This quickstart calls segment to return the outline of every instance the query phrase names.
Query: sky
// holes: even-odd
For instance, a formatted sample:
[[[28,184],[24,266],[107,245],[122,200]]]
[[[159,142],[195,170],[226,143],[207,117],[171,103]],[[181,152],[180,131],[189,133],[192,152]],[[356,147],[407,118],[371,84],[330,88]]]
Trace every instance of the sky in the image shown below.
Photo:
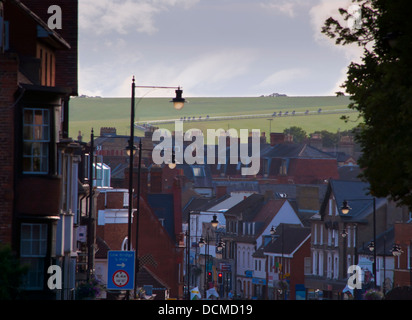
[[[255,97],[277,93],[293,96],[315,96],[334,95],[345,79],[349,62],[359,60],[362,50],[355,46],[339,46],[320,32],[325,20],[331,16],[339,18],[338,8],[349,8],[351,0],[98,0],[79,0],[79,94],[107,97],[130,97],[132,76],[136,77],[136,86],[182,86],[184,97]],[[137,89],[136,96],[154,97],[175,96],[172,89]]]

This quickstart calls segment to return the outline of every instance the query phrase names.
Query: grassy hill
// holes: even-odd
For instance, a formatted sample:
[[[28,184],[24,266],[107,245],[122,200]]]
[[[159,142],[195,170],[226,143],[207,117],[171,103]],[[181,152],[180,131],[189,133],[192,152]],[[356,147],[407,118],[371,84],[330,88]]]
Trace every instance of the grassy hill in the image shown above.
[[[226,129],[230,128],[241,129],[259,129],[268,133],[271,126],[272,132],[281,132],[286,128],[293,126],[302,127],[308,134],[317,130],[326,130],[334,132],[350,129],[357,125],[356,121],[347,123],[339,119],[342,115],[354,112],[346,108],[349,103],[349,97],[266,97],[244,98],[187,98],[188,102],[182,110],[176,111],[167,98],[150,98],[136,99],[136,122],[147,122],[157,120],[171,120],[185,117],[196,118],[196,121],[185,121],[184,129],[195,128],[203,130],[221,128]],[[100,131],[100,127],[116,127],[118,134],[129,134],[130,122],[130,98],[72,98],[70,105],[70,137],[77,138],[79,130],[84,135],[86,141],[92,128],[97,136]],[[249,119],[226,119],[210,121],[198,121],[200,116],[203,120],[207,117],[243,116],[245,115],[255,116]],[[156,126],[174,131],[174,123],[156,124]],[[284,114],[288,110],[289,116],[272,117],[273,112],[279,113],[280,111]],[[303,114],[306,110],[310,110],[310,115],[304,116]],[[135,130],[136,135],[142,135],[143,131]],[[323,109],[321,113],[317,113],[319,108]],[[292,111],[296,112],[295,116],[291,115]]]

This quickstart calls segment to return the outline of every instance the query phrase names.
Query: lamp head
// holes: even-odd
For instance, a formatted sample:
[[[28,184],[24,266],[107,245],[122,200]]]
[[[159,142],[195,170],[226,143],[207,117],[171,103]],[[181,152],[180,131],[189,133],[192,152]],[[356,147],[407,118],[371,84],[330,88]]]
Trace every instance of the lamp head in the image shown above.
[[[133,145],[132,148],[129,144],[127,147],[126,145],[126,149],[125,147],[127,155],[130,156],[131,152],[132,149],[133,155],[137,154],[136,153],[137,149],[136,145]]]
[[[341,208],[342,215],[343,213],[344,215],[348,214],[351,209],[349,206],[347,201],[345,199]]]
[[[177,97],[173,98],[171,102],[173,102],[174,108],[177,110],[179,110],[183,108],[185,102],[186,102],[184,98],[182,98],[182,92],[183,92],[179,87],[176,91],[175,89],[176,96]]]
[[[273,225],[270,230],[270,234],[273,235],[276,233],[276,230]]]
[[[215,215],[214,215],[212,220],[211,223],[211,224],[213,228],[217,228],[218,224],[217,216]]]

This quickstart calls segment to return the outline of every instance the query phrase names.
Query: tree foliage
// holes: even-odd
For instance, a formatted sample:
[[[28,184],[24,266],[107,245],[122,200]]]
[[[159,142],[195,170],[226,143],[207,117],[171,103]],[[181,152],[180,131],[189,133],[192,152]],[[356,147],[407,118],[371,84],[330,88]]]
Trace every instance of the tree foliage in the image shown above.
[[[293,136],[293,142],[297,143],[301,143],[302,142],[306,139],[307,135],[306,131],[300,127],[294,126],[291,127],[286,129],[284,129],[283,133],[285,134],[289,134]]]
[[[9,246],[1,245],[0,248],[0,300],[10,300],[19,298],[20,292],[20,287],[22,283],[23,276],[27,273],[28,269],[26,266],[22,266],[19,261],[12,252],[11,248]]]
[[[360,63],[351,63],[348,67],[347,78],[342,86],[352,98],[349,108],[358,110],[360,117],[364,119],[357,129],[356,140],[360,145],[362,150],[362,155],[358,162],[363,169],[362,177],[370,183],[372,195],[379,197],[389,197],[412,209],[412,54],[412,20],[410,16],[411,2],[407,0],[352,0],[353,3],[360,6],[362,15],[361,29],[351,29],[333,18],[327,18],[321,32],[334,39],[337,45],[356,44],[364,48],[362,59]],[[344,21],[350,20],[350,15],[346,9],[339,9]]]

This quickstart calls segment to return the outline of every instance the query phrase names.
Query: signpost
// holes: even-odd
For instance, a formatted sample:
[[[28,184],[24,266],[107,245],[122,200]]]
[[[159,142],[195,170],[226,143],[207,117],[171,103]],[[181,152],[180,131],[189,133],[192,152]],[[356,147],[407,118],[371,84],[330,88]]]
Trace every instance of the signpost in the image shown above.
[[[134,290],[135,262],[135,251],[108,251],[108,270],[107,285],[107,289],[112,290]]]

